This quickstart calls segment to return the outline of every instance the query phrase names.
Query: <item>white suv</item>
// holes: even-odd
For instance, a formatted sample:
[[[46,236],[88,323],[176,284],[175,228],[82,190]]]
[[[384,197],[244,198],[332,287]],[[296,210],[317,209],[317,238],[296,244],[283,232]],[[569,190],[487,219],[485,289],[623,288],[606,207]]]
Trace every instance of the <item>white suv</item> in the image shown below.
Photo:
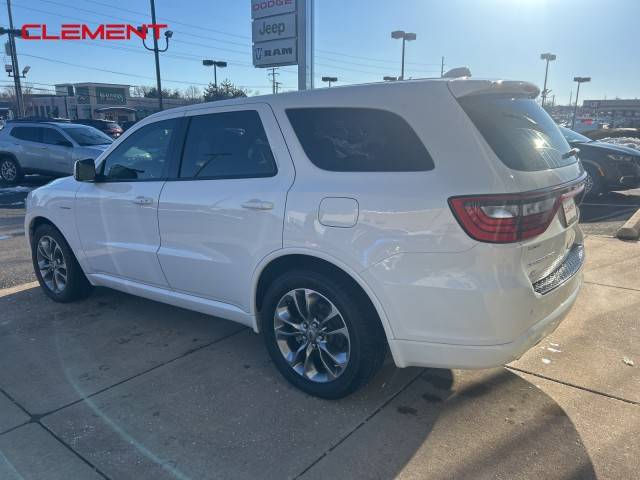
[[[326,398],[343,397],[368,380],[382,364],[388,345],[396,365],[485,369],[515,359],[553,330],[566,315],[579,292],[584,254],[576,206],[585,172],[552,119],[534,102],[539,90],[529,83],[462,79],[409,81],[327,89],[196,105],[160,112],[134,126],[95,161],[77,162],[74,178],[61,179],[29,193],[25,228],[32,248],[35,271],[45,293],[56,301],[70,301],[86,295],[92,285],[103,286],[239,322],[263,334],[268,352],[283,375],[303,391]]]

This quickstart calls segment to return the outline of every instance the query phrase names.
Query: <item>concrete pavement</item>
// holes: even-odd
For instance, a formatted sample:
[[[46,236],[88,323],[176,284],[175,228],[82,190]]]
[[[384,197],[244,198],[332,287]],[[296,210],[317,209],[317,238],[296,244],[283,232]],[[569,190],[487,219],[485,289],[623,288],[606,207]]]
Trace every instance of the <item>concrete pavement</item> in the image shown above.
[[[311,398],[292,388],[275,372],[258,336],[233,323],[102,289],[81,303],[62,305],[52,303],[32,284],[0,290],[0,438],[0,478],[72,479],[255,478],[636,478],[640,467],[640,327],[636,317],[640,303],[640,245],[603,237],[587,237],[586,283],[572,312],[555,333],[508,367],[474,372],[425,369],[396,369],[389,361],[368,387],[338,403]],[[627,366],[624,356],[636,363]]]

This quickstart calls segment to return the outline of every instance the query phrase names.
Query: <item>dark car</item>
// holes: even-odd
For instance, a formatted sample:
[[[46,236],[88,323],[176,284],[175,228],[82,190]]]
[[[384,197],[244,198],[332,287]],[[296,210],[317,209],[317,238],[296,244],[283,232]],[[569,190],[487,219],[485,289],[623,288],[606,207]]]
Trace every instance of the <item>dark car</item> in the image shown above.
[[[640,150],[608,143],[592,140],[583,135],[564,127],[559,127],[570,146],[580,149],[579,157],[587,173],[585,196],[592,198],[609,191],[636,188],[640,185]]]
[[[117,122],[109,120],[95,119],[79,119],[73,121],[76,123],[91,126],[101,131],[112,138],[117,138],[123,133],[123,129]]]
[[[132,120],[134,121],[128,121],[120,122],[121,128],[122,126],[123,131],[126,131],[138,122],[137,120]]]

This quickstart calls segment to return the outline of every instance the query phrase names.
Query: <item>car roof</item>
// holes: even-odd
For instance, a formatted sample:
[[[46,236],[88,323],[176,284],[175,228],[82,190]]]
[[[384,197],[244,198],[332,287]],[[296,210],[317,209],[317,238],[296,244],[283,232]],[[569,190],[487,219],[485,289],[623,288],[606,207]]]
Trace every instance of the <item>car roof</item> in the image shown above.
[[[35,127],[42,126],[57,127],[63,129],[71,128],[80,126],[81,127],[86,127],[86,125],[76,123],[58,122],[46,122],[42,121],[34,122],[9,122],[6,126],[15,128],[16,127]]]

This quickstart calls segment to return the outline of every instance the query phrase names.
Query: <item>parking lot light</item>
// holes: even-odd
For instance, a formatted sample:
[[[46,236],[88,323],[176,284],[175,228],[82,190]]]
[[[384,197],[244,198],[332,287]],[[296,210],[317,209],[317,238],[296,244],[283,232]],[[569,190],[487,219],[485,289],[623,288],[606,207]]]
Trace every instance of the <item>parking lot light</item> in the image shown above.
[[[213,66],[214,68],[214,87],[217,92],[218,87],[217,86],[217,68],[226,68],[227,66],[227,62],[225,61],[217,61],[209,59],[206,59],[202,61],[203,66],[209,66],[207,67]]]
[[[578,83],[577,89],[574,109],[572,121],[572,127],[570,128],[574,129],[575,127],[575,121],[577,113],[578,103],[580,88],[581,83],[586,83],[591,81],[591,77],[582,77],[576,76],[573,80]]]
[[[324,76],[322,77],[322,81],[328,83],[329,89],[331,86],[331,84],[338,81],[338,78],[336,77]]]
[[[417,37],[416,33],[406,32],[402,30],[392,31],[391,35],[393,39],[402,39],[402,53],[401,70],[401,74],[398,80],[404,80],[405,60],[405,45],[407,41],[414,41]]]

